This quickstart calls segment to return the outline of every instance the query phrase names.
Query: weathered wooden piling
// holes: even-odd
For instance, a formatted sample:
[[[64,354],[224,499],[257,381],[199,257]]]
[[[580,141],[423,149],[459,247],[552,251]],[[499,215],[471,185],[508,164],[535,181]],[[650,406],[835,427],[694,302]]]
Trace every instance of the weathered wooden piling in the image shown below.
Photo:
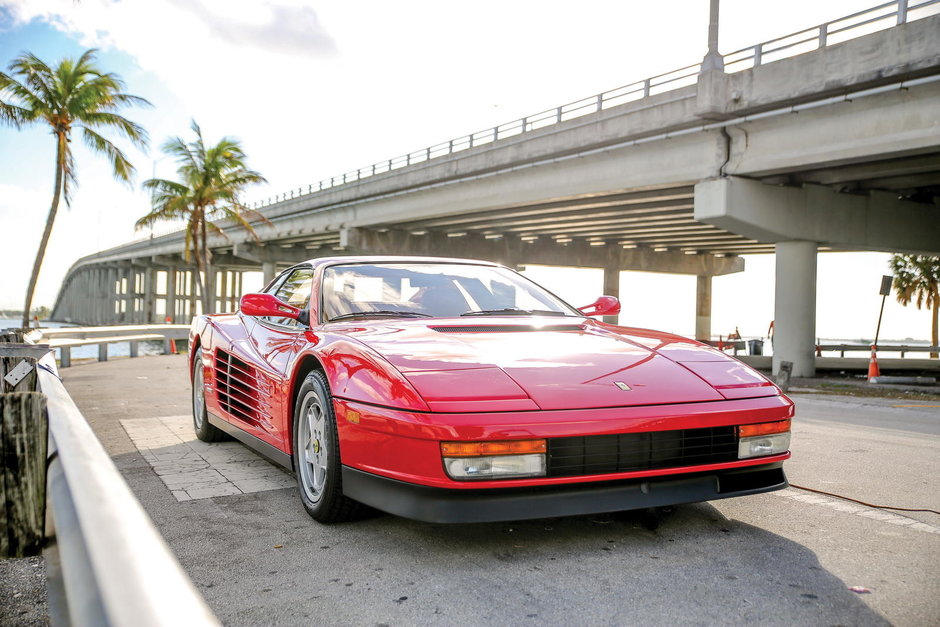
[[[0,558],[38,555],[43,546],[46,497],[46,469],[48,438],[48,422],[45,396],[39,392],[35,358],[27,355],[35,353],[36,347],[23,347],[23,333],[17,329],[0,332]]]
[[[39,554],[43,545],[46,496],[46,467],[48,431],[45,396],[40,393],[32,391],[0,394],[0,557],[21,557]]]

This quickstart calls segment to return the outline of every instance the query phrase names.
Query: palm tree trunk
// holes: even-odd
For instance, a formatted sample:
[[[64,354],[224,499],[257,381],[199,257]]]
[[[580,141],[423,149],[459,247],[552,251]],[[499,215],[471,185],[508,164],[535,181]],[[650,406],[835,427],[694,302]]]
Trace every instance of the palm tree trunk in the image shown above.
[[[214,283],[212,280],[212,273],[207,244],[207,217],[203,212],[203,219],[201,225],[201,234],[202,239],[201,244],[201,253],[203,261],[204,272],[202,298],[203,306],[203,314],[214,313],[213,309],[211,305],[214,300]]]
[[[936,346],[940,345],[938,334],[938,315],[940,315],[940,299],[935,295],[933,300],[932,335],[932,346]],[[937,359],[939,355],[935,352],[930,352],[930,359]]]
[[[204,301],[205,287],[203,279],[204,266],[203,249],[200,242],[201,234],[201,230],[198,223],[193,226],[195,226],[193,234],[193,250],[196,268],[195,275],[196,281],[199,291],[200,301],[203,305],[203,309],[202,313],[206,313],[204,309],[205,307]],[[191,313],[195,316],[195,310]]]
[[[61,195],[63,174],[64,174],[65,146],[66,139],[64,134],[57,133],[56,169],[54,195],[43,234],[39,246],[30,278],[24,303],[22,325],[24,329],[30,326],[30,312],[35,288],[55,219]]]

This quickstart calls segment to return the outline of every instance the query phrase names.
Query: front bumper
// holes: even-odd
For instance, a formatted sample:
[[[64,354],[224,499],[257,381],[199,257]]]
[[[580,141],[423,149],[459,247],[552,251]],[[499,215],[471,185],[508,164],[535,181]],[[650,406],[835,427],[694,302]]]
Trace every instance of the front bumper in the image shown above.
[[[466,523],[517,520],[601,513],[689,503],[755,494],[782,489],[789,485],[780,462],[741,468],[613,481],[502,489],[457,490],[424,486],[395,480],[343,466],[342,471],[343,491],[346,496],[389,513],[421,521],[437,523]]]

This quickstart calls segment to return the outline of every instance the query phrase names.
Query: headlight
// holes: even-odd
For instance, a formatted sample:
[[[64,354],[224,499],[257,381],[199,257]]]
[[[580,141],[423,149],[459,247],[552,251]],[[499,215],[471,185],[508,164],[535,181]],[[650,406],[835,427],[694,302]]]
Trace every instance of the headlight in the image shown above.
[[[444,458],[444,464],[448,475],[453,479],[463,480],[532,477],[545,475],[545,455],[517,455],[465,458]]]
[[[478,480],[545,476],[546,472],[546,440],[526,440],[522,441],[454,442],[441,442],[442,461],[449,477],[456,480]]]
[[[791,437],[790,430],[792,421],[788,420],[746,425],[740,425],[738,429],[739,437],[738,458],[742,459],[779,454],[789,450]]]

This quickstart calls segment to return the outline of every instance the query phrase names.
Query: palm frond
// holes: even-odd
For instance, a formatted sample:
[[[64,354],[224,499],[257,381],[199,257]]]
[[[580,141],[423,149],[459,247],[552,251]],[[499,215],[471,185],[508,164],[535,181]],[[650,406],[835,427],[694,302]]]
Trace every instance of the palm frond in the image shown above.
[[[134,143],[138,148],[145,149],[149,142],[148,133],[143,127],[119,115],[108,112],[92,112],[76,116],[76,119],[82,122],[86,127],[99,128],[109,128],[115,130]]]
[[[123,181],[128,182],[132,180],[135,170],[122,151],[111,142],[87,127],[83,127],[83,139],[85,144],[92,150],[106,155],[111,162],[113,173],[115,177]]]

